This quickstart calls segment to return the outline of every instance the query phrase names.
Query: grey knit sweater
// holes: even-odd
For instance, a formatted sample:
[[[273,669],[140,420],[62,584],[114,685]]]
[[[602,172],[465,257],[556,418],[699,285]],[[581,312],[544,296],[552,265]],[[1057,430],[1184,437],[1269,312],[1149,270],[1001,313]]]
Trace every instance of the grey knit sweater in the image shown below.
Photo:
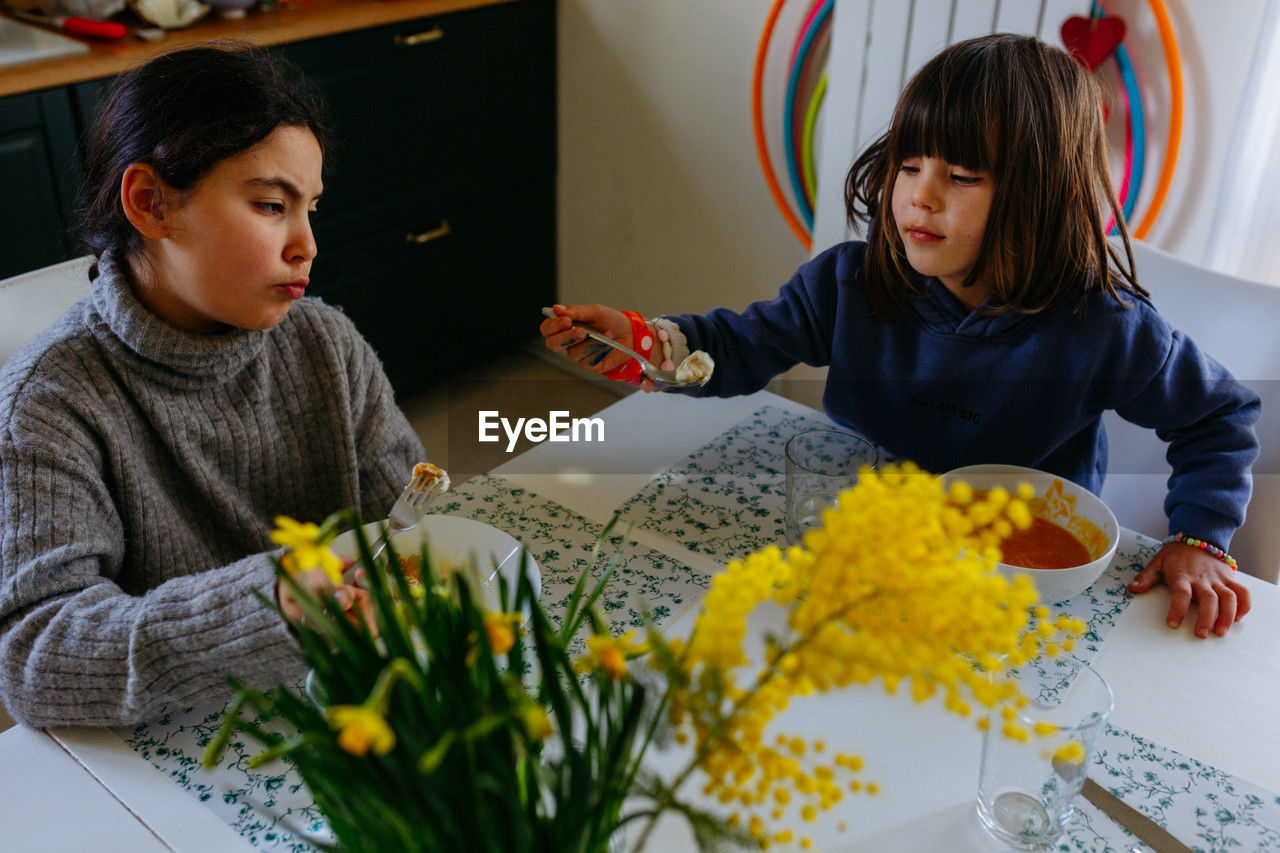
[[[228,698],[227,675],[263,687],[294,679],[302,672],[298,648],[280,619],[251,593],[274,591],[268,533],[277,514],[317,523],[337,508],[356,507],[370,520],[383,517],[424,450],[396,405],[376,355],[342,313],[314,299],[301,299],[274,329],[201,336],[178,331],[152,314],[136,300],[116,259],[103,257],[89,296],[7,362],[0,377],[0,697],[13,717],[34,726],[125,724],[155,716],[165,704],[196,704]]]

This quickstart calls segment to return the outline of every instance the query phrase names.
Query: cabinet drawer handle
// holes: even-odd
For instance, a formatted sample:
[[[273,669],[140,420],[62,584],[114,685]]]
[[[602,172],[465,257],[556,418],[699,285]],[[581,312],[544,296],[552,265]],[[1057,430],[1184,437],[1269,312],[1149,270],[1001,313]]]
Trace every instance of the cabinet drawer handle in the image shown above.
[[[433,42],[441,40],[444,35],[443,30],[437,26],[431,29],[407,35],[400,34],[396,34],[394,38],[395,44],[403,46],[414,46]]]
[[[422,244],[445,237],[451,233],[451,227],[447,220],[442,220],[440,225],[437,228],[422,232],[406,234],[406,242],[414,244]]]

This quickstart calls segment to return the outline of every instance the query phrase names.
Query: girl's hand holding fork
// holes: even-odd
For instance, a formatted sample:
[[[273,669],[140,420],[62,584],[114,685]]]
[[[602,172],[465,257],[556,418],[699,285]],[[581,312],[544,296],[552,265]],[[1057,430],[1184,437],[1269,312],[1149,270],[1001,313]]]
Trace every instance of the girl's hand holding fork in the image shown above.
[[[586,371],[603,374],[623,366],[629,359],[624,354],[588,339],[583,329],[573,327],[574,323],[588,326],[631,348],[635,348],[630,322],[622,312],[602,305],[554,305],[556,318],[543,320],[539,329],[549,350],[562,352]]]

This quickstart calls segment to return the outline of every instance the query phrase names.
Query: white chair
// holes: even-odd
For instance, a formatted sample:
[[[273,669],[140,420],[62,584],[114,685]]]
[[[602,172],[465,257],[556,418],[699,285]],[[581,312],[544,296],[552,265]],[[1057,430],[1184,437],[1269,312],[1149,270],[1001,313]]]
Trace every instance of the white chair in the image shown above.
[[[92,263],[92,257],[86,256],[22,274],[0,281],[0,364],[4,363],[20,346],[56,321],[70,306],[87,295],[90,289],[87,271]]]
[[[1257,428],[1262,453],[1254,468],[1254,491],[1244,526],[1236,533],[1229,549],[1244,572],[1275,583],[1280,572],[1280,336],[1275,333],[1280,320],[1280,287],[1246,280],[1204,269],[1140,242],[1133,245],[1138,280],[1152,295],[1153,302],[1160,313],[1262,398],[1262,412]],[[1170,468],[1164,457],[1166,446],[1149,430],[1140,429],[1109,412],[1104,417],[1110,445],[1109,468],[1102,496],[1124,526],[1161,539],[1168,534],[1163,505]]]

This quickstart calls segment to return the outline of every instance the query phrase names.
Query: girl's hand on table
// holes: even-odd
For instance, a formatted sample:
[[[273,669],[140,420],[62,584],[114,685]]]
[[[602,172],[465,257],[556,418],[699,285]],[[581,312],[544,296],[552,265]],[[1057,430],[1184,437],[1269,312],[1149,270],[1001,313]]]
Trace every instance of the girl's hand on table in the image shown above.
[[[1151,561],[1128,586],[1131,592],[1140,594],[1154,587],[1162,577],[1172,596],[1167,621],[1171,629],[1180,627],[1193,599],[1197,602],[1196,637],[1206,638],[1210,631],[1219,636],[1225,636],[1233,623],[1243,618],[1251,608],[1249,590],[1235,578],[1235,571],[1220,560],[1195,547],[1179,543],[1169,543],[1164,545]]]
[[[549,350],[562,352],[586,371],[603,374],[620,367],[630,359],[625,355],[587,338],[584,330],[572,328],[573,323],[589,326],[626,346],[634,348],[630,322],[622,312],[602,305],[557,305],[552,308],[558,317],[542,321],[539,329]]]
[[[321,599],[327,594],[332,595],[346,617],[355,625],[362,618],[376,636],[377,630],[371,598],[367,590],[356,584],[343,584],[334,586],[324,571],[318,567],[292,575],[294,580],[304,589]],[[288,586],[282,580],[278,580],[276,586],[276,596],[284,615],[291,623],[302,623],[305,615]]]

